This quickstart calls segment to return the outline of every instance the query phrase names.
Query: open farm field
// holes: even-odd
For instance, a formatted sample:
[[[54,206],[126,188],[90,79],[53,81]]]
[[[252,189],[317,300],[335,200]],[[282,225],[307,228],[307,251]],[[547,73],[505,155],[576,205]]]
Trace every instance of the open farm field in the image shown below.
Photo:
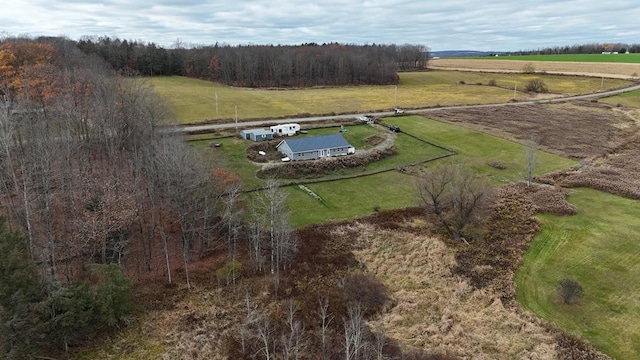
[[[428,114],[435,119],[493,134],[500,137],[520,141],[534,140],[544,149],[568,157],[579,159],[593,157],[611,151],[622,144],[626,135],[635,131],[635,120],[617,111],[611,105],[588,102],[574,102],[573,103],[545,104],[514,106],[504,106],[492,108],[460,109],[443,110]]]
[[[543,61],[566,62],[584,62],[607,63],[625,63],[640,64],[640,54],[632,53],[634,54],[568,54],[546,55],[522,55],[487,57],[477,57],[473,59],[485,60],[489,59],[494,60],[506,60],[529,61]]]
[[[471,58],[442,58],[430,60],[429,67],[435,69],[463,70],[474,71],[499,72],[522,72],[523,68],[525,64],[531,64],[538,73],[577,75],[599,77],[626,79],[637,79],[640,75],[640,63],[588,62],[554,61],[545,61],[533,60],[529,61],[505,59],[501,60],[496,60],[492,58],[475,59]]]
[[[154,77],[150,79],[155,91],[167,99],[180,123],[190,123],[234,119],[236,106],[238,119],[259,119],[311,115],[388,111],[394,107],[413,108],[471,104],[502,103],[510,101],[513,97],[513,88],[524,89],[527,82],[534,77],[542,77],[551,94],[573,95],[623,87],[632,84],[627,81],[615,79],[604,81],[592,78],[529,74],[491,74],[475,72],[441,71],[399,73],[401,83],[397,86],[361,86],[325,88],[278,90],[235,88],[206,81],[181,77]],[[525,92],[519,91],[516,96],[517,101],[536,98]],[[494,81],[497,86],[488,86],[489,81]],[[216,113],[216,93],[218,100],[218,110]]]
[[[640,303],[637,298],[640,291],[640,244],[637,240],[640,236],[640,202],[589,189],[572,189],[568,200],[577,207],[577,214],[569,217],[541,215],[542,231],[531,244],[516,278],[518,300],[523,306],[571,333],[578,334],[586,339],[598,349],[617,359],[637,359],[640,355]],[[575,304],[564,306],[556,293],[556,286],[561,278],[573,278],[581,284],[584,290],[584,297]]]

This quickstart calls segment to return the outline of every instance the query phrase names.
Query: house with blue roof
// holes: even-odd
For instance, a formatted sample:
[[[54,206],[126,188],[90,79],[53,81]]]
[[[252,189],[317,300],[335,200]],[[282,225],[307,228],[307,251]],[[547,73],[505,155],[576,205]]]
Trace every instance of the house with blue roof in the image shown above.
[[[311,137],[296,138],[283,140],[276,146],[276,149],[291,160],[295,161],[302,160],[314,159],[351,154],[355,153],[355,148],[349,144],[341,134],[331,134]]]

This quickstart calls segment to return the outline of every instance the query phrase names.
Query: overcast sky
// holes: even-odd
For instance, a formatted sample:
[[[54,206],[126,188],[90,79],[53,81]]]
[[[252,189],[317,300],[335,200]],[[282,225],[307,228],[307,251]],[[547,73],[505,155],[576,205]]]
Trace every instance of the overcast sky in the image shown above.
[[[434,50],[461,49],[495,51],[527,50],[545,47],[600,42],[640,43],[640,3],[636,0],[537,0],[486,0],[480,1],[464,0],[366,0],[164,0],[149,1],[141,0],[10,0],[0,7],[0,35],[65,36],[76,41],[85,35],[98,35],[145,41],[169,47],[178,39],[186,45],[205,45],[217,42],[231,44],[298,44],[306,42],[324,43],[329,42],[364,44],[423,44]]]

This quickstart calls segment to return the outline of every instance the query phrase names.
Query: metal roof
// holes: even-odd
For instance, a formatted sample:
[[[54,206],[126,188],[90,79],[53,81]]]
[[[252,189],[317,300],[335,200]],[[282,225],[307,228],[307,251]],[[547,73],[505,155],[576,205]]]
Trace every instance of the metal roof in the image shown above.
[[[289,139],[283,140],[294,153],[316,150],[343,147],[347,147],[351,146],[341,134],[330,134],[328,135],[322,135],[318,136]]]
[[[256,129],[250,129],[242,130],[246,133],[250,133],[258,135],[268,135],[272,134],[270,131],[265,129],[258,128]]]

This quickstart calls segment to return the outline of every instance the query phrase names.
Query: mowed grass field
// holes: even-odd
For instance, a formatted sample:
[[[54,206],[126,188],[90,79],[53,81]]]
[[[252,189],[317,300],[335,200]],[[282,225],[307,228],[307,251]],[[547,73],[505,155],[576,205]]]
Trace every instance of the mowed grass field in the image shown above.
[[[640,109],[640,89],[635,91],[628,92],[610,97],[604,98],[597,100],[600,102],[606,103],[617,106],[622,105],[626,107]]]
[[[577,207],[578,212],[575,216],[563,217],[540,215],[543,226],[541,233],[534,239],[516,276],[517,299],[526,308],[572,333],[582,336],[600,350],[616,359],[640,359],[640,240],[640,202],[589,189],[573,189],[568,200]],[[556,292],[556,286],[561,278],[573,278],[581,284],[584,290],[584,297],[573,305],[564,305]]]
[[[289,193],[288,204],[292,211],[292,221],[295,227],[332,220],[343,220],[368,215],[374,212],[374,208],[384,210],[419,205],[415,190],[416,177],[396,170],[379,174],[350,179],[318,183],[309,183],[305,185],[320,196],[324,202],[317,201],[296,186],[286,187]],[[491,184],[496,185],[524,179],[526,161],[523,145],[486,134],[470,130],[418,116],[404,116],[384,119],[388,123],[400,126],[402,130],[423,139],[457,150],[459,154],[424,165],[431,166],[436,162],[447,161],[462,162],[472,167],[479,175],[488,179]],[[419,142],[400,132],[396,141],[399,155],[386,159],[388,167],[397,167],[434,156],[446,152]],[[543,173],[573,166],[576,162],[548,153],[538,151],[536,155],[539,164],[536,168],[536,173]],[[496,169],[488,164],[498,162],[506,167],[502,170]]]
[[[629,81],[613,79],[602,82],[596,78],[521,74],[491,74],[476,72],[442,71],[400,73],[400,85],[380,86],[358,86],[327,88],[276,90],[235,88],[211,82],[183,77],[152,77],[150,81],[156,92],[166,99],[180,123],[191,123],[222,119],[234,119],[237,113],[238,119],[257,119],[318,114],[363,113],[389,110],[396,106],[404,108],[419,108],[441,106],[508,102],[513,99],[513,88],[524,89],[527,82],[534,77],[541,77],[552,93],[567,95],[586,93],[631,85]],[[515,97],[519,100],[529,99],[529,94],[519,91]],[[490,80],[496,81],[497,86],[487,86]]]

